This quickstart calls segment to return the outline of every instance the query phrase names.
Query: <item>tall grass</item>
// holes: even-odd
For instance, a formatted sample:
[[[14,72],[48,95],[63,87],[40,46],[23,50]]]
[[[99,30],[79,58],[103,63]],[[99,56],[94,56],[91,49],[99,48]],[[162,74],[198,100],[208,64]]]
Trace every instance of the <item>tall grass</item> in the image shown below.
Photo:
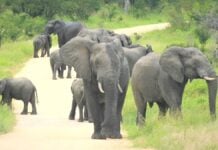
[[[184,91],[182,108],[183,118],[176,120],[170,117],[168,113],[166,118],[158,119],[158,109],[157,105],[154,105],[153,108],[147,108],[147,116],[145,126],[139,128],[136,124],[136,109],[132,92],[130,85],[129,87],[124,108],[124,112],[123,116],[124,120],[124,129],[126,129],[130,139],[134,141],[135,146],[143,147],[145,148],[149,147],[162,150],[213,150],[218,149],[218,121],[210,122],[210,117],[208,99],[208,95],[207,86],[205,82],[201,80],[194,80],[190,83],[188,83]],[[192,31],[180,32],[182,31],[173,31],[170,29],[162,31],[157,31],[149,33],[144,34],[140,40],[134,42],[143,43],[150,43],[153,47],[155,52],[162,53],[167,46],[174,44],[185,45],[189,45],[189,37],[192,36]],[[211,47],[212,42],[208,43],[207,47]],[[193,39],[192,39],[197,46],[197,44],[194,38]],[[218,109],[218,106],[215,107]]]
[[[24,64],[32,55],[33,54],[32,41],[18,41],[20,42],[4,43],[0,49],[0,79],[7,77],[12,77],[15,73],[19,71],[20,69]],[[8,106],[0,106],[0,134],[3,133],[10,131],[15,123],[15,115],[6,107]],[[0,97],[1,99],[1,95]]]

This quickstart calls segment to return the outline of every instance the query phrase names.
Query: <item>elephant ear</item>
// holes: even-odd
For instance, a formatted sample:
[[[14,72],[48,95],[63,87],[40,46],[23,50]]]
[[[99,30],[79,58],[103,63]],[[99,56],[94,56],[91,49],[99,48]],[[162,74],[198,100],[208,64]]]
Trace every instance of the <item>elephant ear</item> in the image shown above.
[[[79,77],[90,81],[91,79],[91,75],[90,56],[90,52],[89,48],[92,47],[93,43],[93,42],[85,38],[77,37],[76,37],[72,39],[60,48],[60,56],[62,61],[67,65],[73,66]]]
[[[171,78],[172,76],[172,79],[180,83],[182,83],[184,80],[184,68],[179,56],[178,49],[176,48],[171,48],[169,49],[161,55],[160,62],[159,60],[160,65],[164,72],[165,71]]]

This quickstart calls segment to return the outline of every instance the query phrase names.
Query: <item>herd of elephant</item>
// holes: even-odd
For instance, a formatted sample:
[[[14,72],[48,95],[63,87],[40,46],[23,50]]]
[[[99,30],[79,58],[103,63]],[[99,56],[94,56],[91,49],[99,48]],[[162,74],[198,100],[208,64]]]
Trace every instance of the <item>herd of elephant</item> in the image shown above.
[[[183,47],[173,46],[168,48],[161,54],[154,53],[150,45],[145,46],[132,44],[130,37],[124,34],[117,34],[112,31],[103,29],[89,29],[80,23],[76,22],[71,22],[67,23],[59,20],[54,20],[47,23],[44,34],[40,35],[33,41],[34,49],[34,57],[38,57],[38,52],[41,48],[41,57],[45,55],[50,56],[50,62],[52,70],[52,79],[57,79],[56,72],[58,72],[59,78],[63,78],[63,71],[68,67],[67,77],[71,78],[71,68],[73,67],[77,74],[77,78],[73,82],[71,88],[73,95],[72,108],[70,114],[69,119],[74,119],[76,106],[80,109],[79,121],[88,120],[94,123],[94,131],[92,135],[92,139],[100,139],[113,138],[117,139],[122,138],[120,130],[120,124],[122,120],[122,110],[129,82],[131,81],[132,88],[137,111],[136,123],[143,126],[145,122],[147,103],[151,106],[155,103],[159,106],[159,117],[165,116],[168,110],[170,114],[175,117],[182,117],[181,109],[183,93],[186,83],[195,79],[204,79],[208,85],[209,105],[210,113],[212,120],[216,119],[216,105],[217,83],[216,73],[212,66],[204,54],[199,49],[192,47]],[[24,103],[24,108],[21,114],[27,114],[27,105],[29,101],[32,105],[32,114],[36,114],[35,99],[36,87],[26,78],[16,79],[4,79],[0,80],[0,94],[2,94],[2,104],[6,103],[10,105],[11,98],[22,99]],[[50,54],[51,41],[50,34],[57,34],[59,49]],[[83,116],[83,107],[86,109]]]

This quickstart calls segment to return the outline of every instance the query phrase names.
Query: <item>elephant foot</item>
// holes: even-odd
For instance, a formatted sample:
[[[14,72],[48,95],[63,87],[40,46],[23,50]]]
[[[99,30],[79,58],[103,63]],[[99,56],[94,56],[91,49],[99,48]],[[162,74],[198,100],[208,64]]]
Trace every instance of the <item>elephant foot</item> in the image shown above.
[[[36,115],[37,113],[38,112],[35,111],[31,112],[31,115]]]
[[[57,78],[55,77],[51,78],[54,80],[57,80]]]
[[[122,137],[122,135],[118,132],[113,132],[107,129],[102,129],[101,134],[108,138],[115,139],[121,139]]]
[[[40,56],[33,56],[34,58],[38,58]]]
[[[69,116],[69,120],[75,120],[75,117],[71,116]]]
[[[71,76],[67,76],[67,78],[73,78]]]
[[[101,140],[106,139],[106,136],[105,136],[100,133],[93,133],[91,137],[93,139],[103,139]]]
[[[79,122],[83,122],[84,120],[80,118],[78,121]]]
[[[23,111],[22,110],[21,115],[27,115],[29,113],[27,111]]]

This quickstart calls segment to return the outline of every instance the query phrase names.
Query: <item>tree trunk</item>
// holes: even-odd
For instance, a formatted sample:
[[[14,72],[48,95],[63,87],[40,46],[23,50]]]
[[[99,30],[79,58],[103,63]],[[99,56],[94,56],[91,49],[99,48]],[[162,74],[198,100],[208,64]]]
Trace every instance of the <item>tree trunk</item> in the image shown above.
[[[130,7],[130,0],[124,0],[124,10],[127,14]]]

